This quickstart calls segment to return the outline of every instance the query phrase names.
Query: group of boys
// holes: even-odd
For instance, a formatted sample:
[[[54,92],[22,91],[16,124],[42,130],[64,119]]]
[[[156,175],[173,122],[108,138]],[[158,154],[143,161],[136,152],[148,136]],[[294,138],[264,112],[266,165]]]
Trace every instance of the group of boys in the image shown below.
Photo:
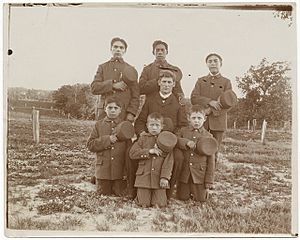
[[[145,66],[138,81],[138,74],[134,67],[125,62],[122,58],[127,49],[127,44],[125,40],[115,37],[111,42],[112,58],[106,63],[99,65],[95,78],[91,85],[92,93],[96,95],[101,95],[101,101],[99,101],[97,121],[87,143],[88,149],[96,154],[96,179],[97,191],[102,194],[122,196],[124,189],[124,180],[127,179],[127,193],[130,198],[135,198],[138,205],[145,207],[154,206],[167,206],[167,199],[171,198],[176,190],[176,197],[181,200],[187,200],[191,198],[197,201],[207,201],[207,189],[213,188],[215,166],[217,151],[200,151],[201,146],[209,146],[202,143],[211,143],[212,138],[216,142],[216,146],[220,146],[223,134],[226,128],[226,116],[228,109],[223,109],[220,100],[220,95],[231,88],[230,81],[222,76],[219,72],[223,59],[217,54],[209,54],[205,60],[210,72],[207,76],[199,78],[192,92],[191,99],[192,106],[187,112],[183,103],[184,95],[181,86],[182,73],[179,68],[168,63],[166,59],[168,52],[168,46],[165,42],[158,40],[153,43],[154,62]],[[117,136],[117,129],[126,120],[133,124],[137,138],[133,143],[131,139],[124,139]],[[140,93],[147,96],[141,112],[137,115],[140,101]],[[173,144],[169,149],[164,149],[161,142],[163,138]]]

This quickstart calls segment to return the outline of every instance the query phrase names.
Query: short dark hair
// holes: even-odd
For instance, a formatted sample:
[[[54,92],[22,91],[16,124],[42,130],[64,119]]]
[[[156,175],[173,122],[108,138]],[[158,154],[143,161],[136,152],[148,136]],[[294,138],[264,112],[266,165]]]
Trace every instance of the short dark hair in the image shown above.
[[[164,119],[161,113],[157,112],[152,112],[154,113],[150,113],[147,118],[147,122],[149,118],[153,119],[158,120],[162,123],[163,123]]]
[[[112,96],[108,97],[105,99],[104,105],[105,107],[110,103],[114,103],[120,107],[121,108],[122,108],[122,104],[120,100]]]
[[[125,51],[126,50],[128,45],[127,44],[125,40],[118,37],[116,37],[112,39],[111,42],[111,48],[112,46],[115,42],[119,41],[123,43],[125,47]]]
[[[168,44],[165,42],[161,40],[155,40],[153,43],[152,48],[153,46],[153,50],[152,53],[154,54],[155,47],[160,44],[163,44],[165,46],[167,53],[168,51]]]
[[[208,58],[212,56],[217,56],[215,57],[219,58],[219,59],[222,64],[222,57],[219,55],[215,53],[211,53],[208,55],[207,56],[205,60],[206,64],[207,63]]]
[[[206,109],[208,108],[208,104],[207,106],[198,104],[196,105],[192,105],[188,110],[188,115],[190,115],[195,112],[199,112],[204,114],[202,115],[206,115]]]
[[[170,70],[160,70],[159,75],[159,79],[162,79],[164,77],[171,77],[175,83],[176,79],[176,75]]]

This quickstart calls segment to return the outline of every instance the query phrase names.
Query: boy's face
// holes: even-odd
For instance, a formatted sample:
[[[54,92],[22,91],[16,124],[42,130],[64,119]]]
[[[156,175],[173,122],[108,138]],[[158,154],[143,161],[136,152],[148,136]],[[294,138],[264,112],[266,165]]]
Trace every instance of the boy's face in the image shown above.
[[[192,112],[189,117],[189,121],[191,126],[195,129],[198,129],[202,127],[206,119],[206,117],[203,113],[199,112]]]
[[[220,60],[217,56],[216,56],[213,55],[208,58],[206,64],[207,62],[207,67],[208,67],[210,72],[213,74],[218,74],[222,65],[221,61]]]
[[[162,128],[162,122],[160,120],[151,118],[148,118],[147,122],[147,126],[148,132],[152,135],[157,135],[161,132]]]
[[[156,60],[165,60],[167,53],[167,52],[166,48],[164,44],[160,44],[156,45],[156,46],[154,50],[154,54],[156,58]]]
[[[106,112],[108,118],[113,119],[117,118],[120,115],[121,111],[121,107],[116,104],[117,103],[111,102],[113,103],[108,103],[105,108],[105,112]]]
[[[175,86],[175,82],[172,77],[163,77],[158,81],[158,85],[160,86],[160,92],[163,94],[167,94],[171,93],[173,89]]]
[[[122,58],[122,57],[125,53],[126,51],[125,46],[121,41],[117,41],[115,42],[114,42],[111,48],[111,52],[113,56],[114,57],[118,58]]]

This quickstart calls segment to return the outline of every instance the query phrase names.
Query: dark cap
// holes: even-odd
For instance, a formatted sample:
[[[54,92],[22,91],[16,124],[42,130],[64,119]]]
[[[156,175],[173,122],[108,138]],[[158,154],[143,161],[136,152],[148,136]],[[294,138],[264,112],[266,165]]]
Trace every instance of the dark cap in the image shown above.
[[[125,51],[127,48],[127,44],[125,40],[118,37],[116,37],[112,39],[111,42],[111,48],[112,46],[115,42],[119,41],[123,43],[125,47]]]
[[[220,62],[222,62],[222,60],[221,56],[215,53],[211,53],[206,57],[205,62],[207,62],[208,58],[212,56],[217,56],[215,57],[219,58]]]
[[[152,51],[154,55],[154,53],[155,47],[160,44],[163,44],[165,47],[168,53],[168,44],[167,43],[160,40],[156,40],[156,42],[155,40],[152,46],[153,46],[153,51]]]

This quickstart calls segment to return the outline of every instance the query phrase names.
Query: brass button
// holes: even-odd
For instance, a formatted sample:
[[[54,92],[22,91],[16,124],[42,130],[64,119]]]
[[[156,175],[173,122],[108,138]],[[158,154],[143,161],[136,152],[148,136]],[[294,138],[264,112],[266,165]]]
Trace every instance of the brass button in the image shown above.
[[[190,163],[191,166],[194,164]]]

